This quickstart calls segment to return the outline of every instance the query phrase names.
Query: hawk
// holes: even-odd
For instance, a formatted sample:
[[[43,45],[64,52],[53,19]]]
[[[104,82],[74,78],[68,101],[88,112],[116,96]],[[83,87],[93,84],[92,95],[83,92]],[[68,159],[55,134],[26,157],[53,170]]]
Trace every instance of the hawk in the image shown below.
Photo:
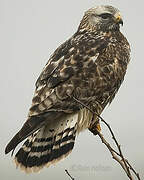
[[[86,11],[75,34],[56,49],[45,66],[36,83],[36,87],[31,107],[29,111],[27,120],[18,133],[14,136],[5,149],[6,154],[15,149],[19,143],[26,139],[26,140],[15,156],[15,161],[16,165],[26,172],[36,172],[45,166],[49,166],[64,158],[72,151],[77,134],[83,130],[88,128],[92,133],[94,126],[98,127],[98,116],[95,115],[87,108],[83,104],[90,108],[99,115],[102,113],[107,104],[111,103],[124,79],[124,78],[130,58],[130,47],[128,41],[120,31],[120,24],[124,25],[118,8],[106,5],[97,6]]]

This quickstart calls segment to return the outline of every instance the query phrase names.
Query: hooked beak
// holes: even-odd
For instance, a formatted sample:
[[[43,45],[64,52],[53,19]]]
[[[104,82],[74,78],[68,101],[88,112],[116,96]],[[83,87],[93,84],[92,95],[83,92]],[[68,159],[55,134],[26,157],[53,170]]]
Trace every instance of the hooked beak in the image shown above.
[[[123,27],[123,21],[120,15],[116,15],[115,18],[115,22],[122,25]]]

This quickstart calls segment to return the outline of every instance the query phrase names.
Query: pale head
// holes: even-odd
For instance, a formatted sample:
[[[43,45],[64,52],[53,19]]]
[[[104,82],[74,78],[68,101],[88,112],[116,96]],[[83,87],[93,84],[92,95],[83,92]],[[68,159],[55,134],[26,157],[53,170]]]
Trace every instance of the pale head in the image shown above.
[[[84,16],[80,24],[80,29],[84,29],[95,30],[99,31],[99,30],[104,32],[111,31],[115,31],[119,30],[120,24],[123,24],[122,18],[120,12],[117,8],[111,6],[105,5],[106,6],[102,5],[101,6],[97,6],[86,11]]]

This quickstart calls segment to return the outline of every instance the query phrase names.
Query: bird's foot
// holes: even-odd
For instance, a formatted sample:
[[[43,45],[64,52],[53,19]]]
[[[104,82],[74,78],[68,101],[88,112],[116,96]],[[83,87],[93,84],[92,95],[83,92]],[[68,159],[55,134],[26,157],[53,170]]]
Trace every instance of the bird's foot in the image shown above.
[[[94,135],[96,135],[101,131],[101,127],[99,122],[96,122],[90,126],[89,129]]]

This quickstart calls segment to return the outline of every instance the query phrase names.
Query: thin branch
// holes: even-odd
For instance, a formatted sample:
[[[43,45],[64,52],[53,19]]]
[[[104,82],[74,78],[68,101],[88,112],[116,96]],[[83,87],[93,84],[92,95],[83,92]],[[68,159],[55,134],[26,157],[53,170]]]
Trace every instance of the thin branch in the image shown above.
[[[139,172],[138,174],[128,161],[127,159],[126,161],[130,168],[136,176],[138,179],[139,180],[140,180]]]
[[[70,180],[75,180],[70,174],[66,168],[65,170],[66,174],[72,179]]]
[[[119,163],[126,173],[130,180],[133,180],[133,178],[130,172],[128,171],[127,170],[127,169],[123,161],[123,159],[120,159],[119,156],[116,155],[115,152],[111,151],[111,147],[109,143],[105,140],[104,136],[99,132],[98,131],[98,135],[101,139],[102,143],[104,143],[106,145],[110,152],[114,160],[115,160]]]
[[[122,152],[121,148],[113,132],[113,131],[110,126],[100,115],[95,112],[89,107],[82,102],[77,99],[74,96],[73,98],[76,102],[80,104],[98,117],[108,128],[116,145],[118,150],[118,152],[112,148],[110,144],[108,143],[104,137],[100,132],[100,131],[97,130],[97,127],[94,127],[92,132],[94,133],[92,134],[98,134],[98,135],[100,138],[102,142],[103,143],[104,143],[110,152],[114,160],[116,160],[121,166],[124,170],[130,180],[133,180],[134,179],[131,173],[131,171],[135,174],[138,180],[140,180],[140,176],[139,175],[124,156]],[[95,133],[94,131],[95,129]],[[72,180],[74,180],[73,178]]]
[[[110,131],[111,134],[113,139],[114,140],[117,147],[119,151],[119,154],[122,159],[122,161],[124,164],[123,169],[125,169],[125,173],[126,172],[128,177],[132,180],[133,179],[130,172],[129,167],[127,164],[126,160],[125,159],[121,150],[121,148],[112,130],[109,124],[104,120],[102,120],[106,125]],[[116,160],[118,159],[113,158]],[[120,162],[121,166],[122,166],[122,165]]]
[[[104,136],[99,132],[98,133],[98,134],[101,139],[102,143],[104,143],[106,145],[110,152],[114,160],[115,159],[119,164],[120,162],[120,164],[127,174],[127,168],[126,170],[125,166],[123,166],[123,164],[120,158],[118,158],[118,155],[117,157],[113,151],[111,151],[111,147],[109,143],[105,140]]]

